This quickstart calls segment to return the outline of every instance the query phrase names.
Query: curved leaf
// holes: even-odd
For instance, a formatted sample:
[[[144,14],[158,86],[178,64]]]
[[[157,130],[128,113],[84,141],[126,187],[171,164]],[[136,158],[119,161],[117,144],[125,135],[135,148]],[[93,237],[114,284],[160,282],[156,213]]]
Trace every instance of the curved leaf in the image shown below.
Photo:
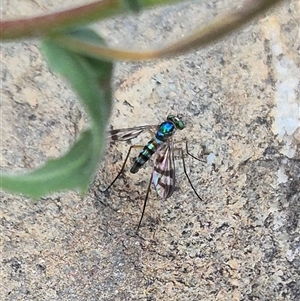
[[[29,173],[16,175],[6,175],[2,177],[1,182],[2,187],[10,191],[32,196],[37,198],[47,193],[64,189],[70,189],[76,187],[82,190],[84,190],[89,183],[89,176],[94,169],[92,139],[91,131],[87,131],[82,134],[80,139],[75,143],[70,151],[62,157],[57,159],[48,161],[44,166]]]
[[[82,190],[86,189],[97,168],[104,147],[105,139],[105,130],[110,115],[112,103],[111,90],[112,63],[77,54],[66,49],[57,42],[50,38],[42,44],[42,49],[51,67],[66,78],[79,97],[90,118],[91,124],[90,130],[85,131],[78,140],[65,155],[57,159],[49,161],[42,167],[28,173],[12,175],[2,172],[0,184],[2,189],[17,193],[25,194],[36,198],[51,192],[60,190],[76,188]],[[68,34],[77,38],[97,44],[103,44],[102,39],[89,29],[81,29]]]

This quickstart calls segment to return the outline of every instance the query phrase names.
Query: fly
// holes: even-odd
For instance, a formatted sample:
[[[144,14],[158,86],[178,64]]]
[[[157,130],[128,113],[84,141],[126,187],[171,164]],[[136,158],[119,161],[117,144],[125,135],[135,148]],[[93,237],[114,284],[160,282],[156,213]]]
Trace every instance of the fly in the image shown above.
[[[173,141],[173,136],[177,130],[183,130],[185,126],[181,116],[168,115],[165,121],[158,126],[148,125],[130,128],[110,130],[107,137],[115,141],[127,141],[136,138],[143,132],[147,130],[153,134],[153,138],[144,146],[142,150],[136,158],[130,170],[131,173],[137,173],[142,166],[154,155],[154,166],[146,193],[141,217],[137,229],[137,233],[141,225],[144,214],[152,182],[157,194],[164,200],[170,197],[174,192],[176,183],[175,172],[175,167],[174,150],[179,151],[183,164],[184,173],[187,178],[190,185],[197,197],[202,201],[202,199],[196,191],[187,173],[185,163],[184,156],[185,153],[187,154],[195,159],[200,160],[191,154],[189,154],[187,140],[185,139],[179,142],[185,142],[185,151],[182,147],[178,148],[173,146],[180,143]],[[110,184],[103,192],[107,191],[112,186],[122,173],[124,169],[132,149],[141,147],[133,144],[129,149],[120,171]],[[154,130],[156,131],[154,135]]]

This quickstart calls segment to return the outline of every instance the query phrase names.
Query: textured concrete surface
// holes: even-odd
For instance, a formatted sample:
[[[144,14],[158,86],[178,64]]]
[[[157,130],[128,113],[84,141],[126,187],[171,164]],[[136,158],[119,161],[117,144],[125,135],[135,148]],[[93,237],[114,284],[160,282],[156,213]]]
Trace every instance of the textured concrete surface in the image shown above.
[[[118,63],[115,68],[114,85],[115,108],[110,122],[116,128],[159,123],[170,113],[184,113],[188,127],[177,135],[179,140],[185,136],[189,141],[192,154],[203,157],[206,163],[187,158],[188,172],[203,202],[196,197],[184,176],[181,161],[177,161],[177,188],[172,197],[163,202],[151,192],[139,237],[134,232],[139,219],[151,170],[151,163],[140,173],[132,175],[127,171],[107,194],[101,194],[98,188],[106,185],[118,171],[129,145],[125,143],[109,145],[106,158],[88,195],[82,197],[74,191],[54,194],[35,202],[27,198],[1,193],[1,300],[112,300],[300,300],[300,156],[299,101],[300,69],[299,0],[286,3],[215,45],[175,58],[144,63]],[[86,123],[85,116],[68,85],[49,70],[40,53],[38,41],[1,44],[1,169],[19,171],[37,167],[49,158],[63,154],[76,138]],[[230,5],[230,1],[208,1],[199,5],[196,1],[93,25],[113,46],[142,49],[164,45],[190,32]],[[3,1],[3,17],[8,18],[54,11],[76,1],[23,1]],[[145,144],[150,138],[146,135],[134,142]]]

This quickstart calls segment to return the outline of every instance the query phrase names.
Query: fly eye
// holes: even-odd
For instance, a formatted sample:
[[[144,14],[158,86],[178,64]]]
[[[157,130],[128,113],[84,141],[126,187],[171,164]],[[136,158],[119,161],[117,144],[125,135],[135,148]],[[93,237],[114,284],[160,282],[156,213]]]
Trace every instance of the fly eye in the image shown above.
[[[183,129],[185,128],[185,125],[180,119],[177,124],[176,124],[178,129],[182,130]]]
[[[176,126],[176,128],[181,130],[185,128],[185,124],[184,123],[179,117],[175,117],[174,120],[174,122]]]
[[[167,116],[167,120],[171,121],[175,121],[173,120],[177,117],[175,116],[170,114],[170,115]]]
[[[167,120],[172,122],[176,127],[177,129],[181,130],[185,128],[185,124],[184,123],[181,119],[181,116],[184,116],[180,114],[181,115],[175,116],[170,114],[170,115],[167,116]]]

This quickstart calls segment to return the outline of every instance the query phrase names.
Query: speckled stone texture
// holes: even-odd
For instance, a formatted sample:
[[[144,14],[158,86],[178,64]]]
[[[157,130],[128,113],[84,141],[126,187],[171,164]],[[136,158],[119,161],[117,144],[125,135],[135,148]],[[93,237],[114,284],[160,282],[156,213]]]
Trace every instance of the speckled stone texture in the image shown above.
[[[177,187],[172,197],[163,202],[151,191],[143,223],[138,237],[135,233],[151,172],[151,162],[137,174],[131,175],[127,166],[125,173],[108,193],[100,194],[99,187],[104,188],[119,170],[129,146],[126,142],[108,145],[106,157],[88,194],[83,196],[73,192],[56,193],[37,201],[1,192],[1,264],[0,299],[5,301],[28,300],[56,301],[61,300],[81,301],[104,300],[176,300],[184,301],[237,300],[300,301],[300,153],[299,105],[300,67],[299,1],[288,1],[232,35],[209,47],[174,58],[141,63],[117,63],[114,74],[115,106],[111,122],[114,128],[161,123],[168,113],[184,113],[187,127],[175,137],[177,141],[187,136],[192,154],[203,158],[205,163],[186,157],[187,172],[203,201],[197,199],[184,175],[181,161],[176,159]],[[86,124],[86,118],[74,94],[63,80],[50,72],[40,53],[38,40],[25,40],[21,42],[1,44],[1,168],[5,170],[24,171],[39,166],[49,158],[63,154],[74,141]],[[93,25],[107,40],[110,45],[141,50],[165,45],[189,33],[239,1],[194,1],[178,5],[145,12],[137,16],[123,17]],[[55,11],[84,1],[14,1],[2,2],[3,19]],[[133,142],[144,145],[150,138],[147,133]]]

